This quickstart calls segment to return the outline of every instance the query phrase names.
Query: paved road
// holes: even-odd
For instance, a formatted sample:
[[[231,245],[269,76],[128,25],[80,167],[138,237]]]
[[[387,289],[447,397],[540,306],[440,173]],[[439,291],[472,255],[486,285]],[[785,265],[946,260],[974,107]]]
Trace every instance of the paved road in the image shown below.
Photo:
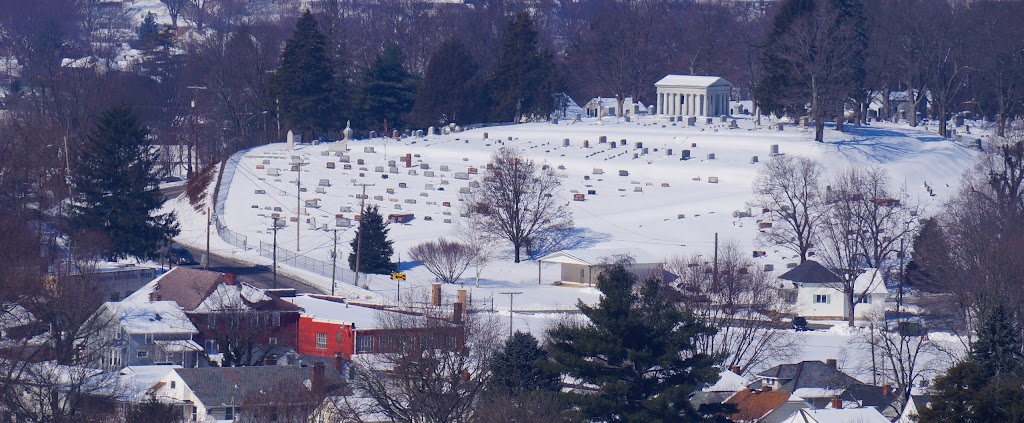
[[[262,288],[274,288],[273,270],[268,266],[255,266],[230,259],[226,257],[211,254],[209,270],[227,273],[231,273],[241,277],[242,279]],[[324,293],[319,289],[301,281],[278,274],[277,283],[277,288],[293,288],[298,293]],[[185,191],[186,186],[182,185],[161,190],[165,201],[176,197]],[[205,251],[188,248],[194,257],[198,260],[204,255]],[[197,268],[201,266],[191,266]]]
[[[209,270],[226,273],[231,273],[241,277],[242,279],[255,285],[261,288],[273,288],[274,286],[272,269],[268,266],[253,266],[248,264],[235,261],[224,257],[211,254]],[[277,288],[290,288],[295,289],[297,293],[323,293],[322,291],[299,280],[287,277],[279,273],[277,277]],[[189,250],[198,261],[203,256],[204,251],[189,248]],[[202,267],[198,265],[193,267],[198,268]]]

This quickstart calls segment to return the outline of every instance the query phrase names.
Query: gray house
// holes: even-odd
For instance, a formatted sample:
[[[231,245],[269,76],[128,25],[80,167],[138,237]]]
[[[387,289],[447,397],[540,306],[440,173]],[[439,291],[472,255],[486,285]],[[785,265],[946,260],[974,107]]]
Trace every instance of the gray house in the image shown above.
[[[202,347],[192,339],[199,332],[178,305],[172,301],[158,301],[142,303],[123,301],[106,303],[89,319],[94,323],[104,328],[95,336],[91,337],[86,347],[94,357],[98,357],[95,367],[110,371],[119,370],[127,366],[161,364],[174,364],[188,368],[197,366]]]

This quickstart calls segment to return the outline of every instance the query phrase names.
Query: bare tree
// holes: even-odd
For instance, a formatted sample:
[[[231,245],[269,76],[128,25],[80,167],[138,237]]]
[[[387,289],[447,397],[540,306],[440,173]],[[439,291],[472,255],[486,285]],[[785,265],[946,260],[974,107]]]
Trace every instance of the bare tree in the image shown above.
[[[921,380],[938,375],[936,370],[952,363],[940,363],[936,362],[941,356],[933,343],[928,341],[926,328],[904,317],[892,322],[885,319],[883,313],[869,317],[873,322],[869,332],[860,334],[859,343],[871,350],[873,371],[883,378],[881,382],[893,384],[899,399],[899,404],[905,404],[909,401],[912,388]]]
[[[420,262],[436,277],[443,283],[455,283],[473,262],[477,255],[475,250],[472,246],[455,241],[451,241],[442,237],[435,241],[427,241],[410,248],[409,255],[411,260]]]
[[[572,227],[572,217],[568,202],[561,195],[561,181],[553,168],[547,165],[539,166],[521,151],[510,147],[504,147],[494,153],[483,176],[480,187],[465,197],[464,212],[468,214],[470,227],[482,234],[507,240],[512,243],[515,263],[521,261],[521,250],[536,238],[547,232],[566,229]]]
[[[261,309],[264,304],[252,297],[266,295],[254,292],[258,289],[245,284],[231,286],[227,285],[219,285],[193,313],[192,317],[197,327],[203,328],[204,335],[216,342],[219,353],[223,354],[222,367],[260,365],[267,357],[276,353],[275,348],[268,343],[268,337],[281,323],[281,313]]]
[[[189,3],[189,0],[160,0],[166,6],[168,13],[171,18],[173,27],[177,28],[178,24],[178,18],[184,9]]]
[[[774,216],[778,217],[779,221],[773,222],[772,227],[761,231],[757,238],[761,243],[769,245],[778,245],[796,252],[800,257],[801,263],[805,261],[812,246],[825,199],[821,191],[822,167],[818,162],[810,158],[779,155],[766,162],[759,172],[754,184],[757,205],[771,209]]]
[[[820,261],[840,278],[840,282],[832,287],[844,293],[849,325],[853,327],[855,320],[855,309],[862,298],[884,281],[885,268],[889,265],[888,261],[899,252],[894,246],[898,245],[900,240],[911,233],[909,213],[901,199],[893,198],[889,195],[888,178],[882,170],[876,168],[865,170],[852,168],[841,173],[834,178],[826,193],[827,203],[821,219],[820,230],[816,239],[816,251]],[[864,277],[864,283],[858,284],[857,279]],[[862,276],[866,271],[871,274]]]
[[[482,392],[487,379],[488,358],[500,342],[500,325],[491,316],[479,313],[466,314],[460,319],[441,308],[429,307],[421,314],[383,312],[379,314],[377,327],[390,333],[381,335],[382,347],[388,346],[383,352],[355,357],[353,385],[358,393],[372,399],[373,405],[370,411],[382,414],[397,422],[415,423],[471,422],[477,399]]]
[[[774,278],[745,257],[736,244],[727,243],[720,249],[716,277],[715,263],[709,262],[706,256],[675,257],[666,264],[666,269],[678,277],[676,287],[682,293],[683,305],[705,323],[719,330],[716,334],[698,338],[698,352],[721,357],[720,367],[728,369],[738,366],[745,372],[755,371],[768,363],[787,360],[799,353],[799,342],[792,332],[781,330],[777,323],[780,316],[791,314],[792,305],[778,288]]]

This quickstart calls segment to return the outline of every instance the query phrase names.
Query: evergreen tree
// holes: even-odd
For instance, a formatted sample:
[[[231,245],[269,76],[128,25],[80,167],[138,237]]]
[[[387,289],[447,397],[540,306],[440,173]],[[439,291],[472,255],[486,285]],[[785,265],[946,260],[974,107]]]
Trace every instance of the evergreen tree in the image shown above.
[[[98,233],[109,239],[111,246],[107,256],[114,258],[133,256],[141,258],[156,258],[158,251],[167,238],[177,235],[178,227],[173,214],[152,215],[152,212],[160,208],[163,201],[158,185],[160,172],[157,166],[158,156],[147,140],[148,132],[131,109],[123,106],[109,109],[100,115],[93,130],[88,136],[86,145],[76,162],[72,178],[75,194],[70,217],[71,228],[78,239]]]
[[[404,68],[402,52],[398,45],[392,44],[383,51],[365,71],[361,93],[363,122],[369,128],[383,128],[386,119],[388,129],[400,127],[404,124],[405,115],[411,111],[415,97],[415,80]]]
[[[530,16],[525,12],[519,14],[510,22],[500,47],[499,58],[489,84],[493,105],[492,118],[505,121],[515,121],[525,117],[540,117],[545,119],[556,108],[555,97],[561,85],[556,70],[552,54],[539,50],[538,33]]]
[[[365,209],[360,218],[360,222],[355,236],[350,244],[352,251],[349,256],[349,268],[355,272],[356,255],[357,247],[360,252],[360,262],[359,271],[363,273],[388,274],[395,270],[395,266],[390,260],[393,253],[393,241],[387,239],[389,230],[388,226],[381,215],[377,206],[371,205]],[[361,234],[361,246],[358,245]]]
[[[489,368],[491,376],[487,386],[489,390],[510,393],[522,393],[538,391],[558,392],[560,388],[559,374],[550,370],[549,355],[539,345],[537,340],[532,334],[521,332],[515,332],[506,342],[503,349],[495,352],[490,361]]]
[[[297,20],[295,32],[286,44],[279,67],[275,70],[269,82],[273,93],[280,102],[280,113],[287,129],[305,130],[317,132],[336,129],[340,123],[340,115],[337,105],[336,93],[338,86],[334,78],[332,61],[327,52],[327,40],[318,29],[316,20],[308,10]]]
[[[569,400],[576,404],[585,419],[610,422],[620,421],[673,422],[714,421],[709,415],[723,410],[711,409],[694,410],[687,398],[694,390],[717,379],[714,357],[695,352],[695,338],[714,334],[714,329],[699,323],[691,314],[680,311],[659,292],[662,284],[654,277],[644,281],[635,289],[636,277],[628,272],[623,264],[618,263],[605,268],[598,278],[597,285],[602,294],[597,305],[593,308],[581,302],[577,305],[590,322],[586,324],[562,323],[548,331],[549,351],[562,373],[599,387],[597,394],[569,394]]]
[[[444,125],[451,122],[477,122],[485,118],[479,114],[478,101],[473,100],[482,96],[477,81],[480,67],[459,38],[446,40],[431,56],[424,75],[419,84],[412,114],[412,121],[419,126]]]
[[[1012,374],[1019,374],[1024,367],[1024,361],[1022,361],[1022,346],[1018,337],[1018,333],[1003,307],[1000,303],[983,321],[977,332],[977,338],[972,345],[971,360],[975,361],[993,377]]]
[[[1022,344],[1018,337],[1018,331],[1002,306],[998,306],[983,319],[968,360],[953,367],[943,376],[936,380],[930,406],[920,412],[922,421],[967,423],[1000,422],[1024,423],[1024,386],[1021,382],[1024,378],[1024,362],[1021,354]]]

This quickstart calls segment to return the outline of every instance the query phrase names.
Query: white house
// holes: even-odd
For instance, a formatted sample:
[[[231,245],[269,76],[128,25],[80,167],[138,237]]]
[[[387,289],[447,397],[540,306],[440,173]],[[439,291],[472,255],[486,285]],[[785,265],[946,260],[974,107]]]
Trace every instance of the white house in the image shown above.
[[[102,357],[102,362],[93,363],[96,367],[108,370],[117,370],[127,366],[149,365],[160,363],[175,364],[186,367],[198,366],[199,354],[202,349],[192,338],[200,333],[181,308],[174,301],[132,302],[127,300],[120,302],[107,302],[90,317],[90,323],[102,325],[103,329],[89,340],[86,348],[99,352],[95,356]]]
[[[847,297],[842,288],[841,278],[814,260],[807,260],[779,277],[782,284],[781,288],[787,295],[791,303],[795,304],[795,313],[804,317],[824,319],[848,319]],[[883,310],[887,293],[882,272],[876,269],[868,269],[854,281],[854,294],[858,300],[855,309],[855,317],[863,318]]]
[[[657,94],[657,114],[669,116],[714,116],[729,115],[729,105],[732,83],[720,77],[710,76],[680,75],[668,75],[655,83]]]
[[[558,263],[560,270],[560,277],[555,283],[565,283],[587,285],[592,285],[596,282],[604,267],[611,263],[617,262],[623,259],[628,259],[627,270],[638,277],[654,276],[663,277],[663,269],[664,259],[640,249],[577,249],[573,250],[564,250],[549,254],[538,259],[538,266],[542,263]]]

